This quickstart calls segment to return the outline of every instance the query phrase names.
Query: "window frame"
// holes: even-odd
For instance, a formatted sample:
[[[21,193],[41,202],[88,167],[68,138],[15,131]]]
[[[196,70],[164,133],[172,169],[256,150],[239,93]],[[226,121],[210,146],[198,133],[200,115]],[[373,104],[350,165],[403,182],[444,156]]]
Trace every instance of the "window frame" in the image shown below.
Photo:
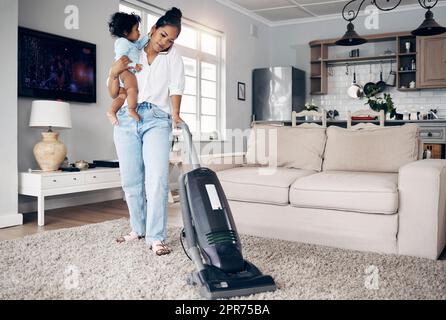
[[[182,57],[187,57],[196,61],[196,95],[182,94],[196,97],[196,111],[195,115],[196,125],[196,131],[194,136],[194,140],[207,141],[224,141],[226,136],[225,123],[226,100],[225,93],[225,66],[224,62],[225,42],[225,34],[223,33],[186,18],[183,15],[182,24],[197,31],[196,44],[196,50],[176,43],[174,44]],[[214,81],[201,78],[202,74],[201,65],[202,62],[210,63],[216,65],[216,115],[216,130],[218,134],[218,139],[211,139],[212,132],[201,132],[201,116],[213,116],[202,113],[202,98],[208,98],[202,96],[201,80]],[[123,0],[118,3],[142,12],[141,17],[141,33],[147,33],[152,26],[148,26],[147,13],[162,16],[166,11],[157,7],[140,2],[136,0]],[[216,51],[216,55],[214,55],[201,51],[201,38],[203,33],[209,34],[217,38]]]

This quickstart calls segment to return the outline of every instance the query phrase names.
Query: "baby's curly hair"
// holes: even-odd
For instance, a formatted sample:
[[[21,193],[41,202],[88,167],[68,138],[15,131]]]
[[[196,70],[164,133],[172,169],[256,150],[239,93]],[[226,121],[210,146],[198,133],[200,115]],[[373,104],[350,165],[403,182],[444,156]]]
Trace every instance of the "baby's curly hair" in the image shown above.
[[[109,30],[112,36],[119,37],[125,37],[131,32],[134,25],[139,24],[141,20],[140,16],[136,15],[135,13],[129,14],[122,12],[115,12],[111,17],[109,23],[108,21]]]

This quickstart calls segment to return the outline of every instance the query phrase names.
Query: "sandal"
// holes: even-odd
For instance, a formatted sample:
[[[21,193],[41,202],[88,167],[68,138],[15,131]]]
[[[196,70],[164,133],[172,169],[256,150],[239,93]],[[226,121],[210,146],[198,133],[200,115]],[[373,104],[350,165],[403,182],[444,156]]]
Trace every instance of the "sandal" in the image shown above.
[[[165,245],[164,241],[154,241],[150,247],[150,248],[155,254],[159,256],[164,255],[170,254],[172,250],[166,243]]]
[[[132,231],[126,235],[120,236],[115,240],[119,243],[121,243],[135,240],[139,240],[145,237],[143,236],[141,236],[136,233],[137,232]]]

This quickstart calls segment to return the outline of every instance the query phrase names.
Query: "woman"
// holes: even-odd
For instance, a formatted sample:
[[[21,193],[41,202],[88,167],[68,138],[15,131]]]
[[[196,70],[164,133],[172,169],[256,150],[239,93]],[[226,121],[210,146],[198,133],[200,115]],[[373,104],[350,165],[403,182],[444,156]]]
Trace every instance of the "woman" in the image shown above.
[[[169,160],[171,129],[183,120],[179,117],[180,111],[181,96],[185,86],[184,67],[182,59],[173,45],[181,30],[181,11],[175,7],[165,13],[150,30],[150,40],[141,53],[139,62],[142,66],[142,70],[136,75],[139,89],[137,111],[140,118],[139,123],[127,115],[127,106],[122,107],[117,114],[119,125],[114,127],[114,139],[119,161],[122,182],[130,215],[131,232],[118,238],[117,242],[123,242],[137,240],[145,237],[146,242],[157,255],[169,254],[172,250],[165,242],[165,229],[167,217],[167,211]],[[119,93],[119,74],[128,69],[129,58],[124,55],[112,65],[108,82],[109,93],[114,99]]]

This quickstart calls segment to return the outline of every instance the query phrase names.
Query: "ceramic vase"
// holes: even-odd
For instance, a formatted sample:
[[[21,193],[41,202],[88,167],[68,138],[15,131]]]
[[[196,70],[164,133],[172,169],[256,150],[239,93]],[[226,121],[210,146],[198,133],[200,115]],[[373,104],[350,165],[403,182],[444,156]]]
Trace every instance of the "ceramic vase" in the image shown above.
[[[33,150],[35,158],[40,167],[44,171],[55,171],[59,169],[60,165],[63,161],[67,153],[67,150],[64,144],[58,140],[59,133],[55,132],[42,132],[42,140],[35,145]]]

